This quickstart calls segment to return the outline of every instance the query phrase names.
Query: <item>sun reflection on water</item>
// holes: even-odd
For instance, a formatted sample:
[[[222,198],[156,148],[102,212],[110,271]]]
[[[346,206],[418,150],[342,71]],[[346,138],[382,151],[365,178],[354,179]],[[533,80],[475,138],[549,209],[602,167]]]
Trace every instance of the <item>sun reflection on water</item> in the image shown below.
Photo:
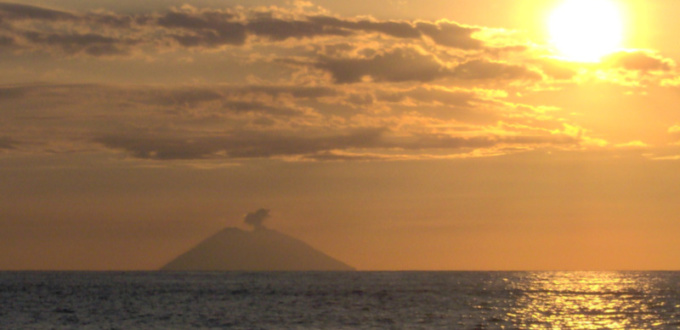
[[[508,314],[521,329],[627,329],[636,324],[662,325],[663,321],[653,309],[663,307],[664,301],[650,301],[648,295],[653,285],[643,274],[611,272],[541,272],[537,273],[526,273],[527,278],[516,282],[516,289],[523,293],[517,301],[517,308]]]

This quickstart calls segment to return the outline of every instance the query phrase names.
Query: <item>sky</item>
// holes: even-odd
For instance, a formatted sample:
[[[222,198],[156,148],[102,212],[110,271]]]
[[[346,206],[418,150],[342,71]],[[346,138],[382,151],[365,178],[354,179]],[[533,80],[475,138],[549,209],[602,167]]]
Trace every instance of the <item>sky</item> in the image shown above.
[[[289,234],[360,270],[680,270],[680,115],[679,22],[680,2],[673,0],[600,0],[604,7],[586,6],[582,0],[363,0],[271,1],[267,0],[131,1],[24,0],[0,4],[0,270],[154,270],[226,226],[245,228],[244,215],[263,208],[271,210],[264,226]],[[594,46],[613,44],[597,54]]]

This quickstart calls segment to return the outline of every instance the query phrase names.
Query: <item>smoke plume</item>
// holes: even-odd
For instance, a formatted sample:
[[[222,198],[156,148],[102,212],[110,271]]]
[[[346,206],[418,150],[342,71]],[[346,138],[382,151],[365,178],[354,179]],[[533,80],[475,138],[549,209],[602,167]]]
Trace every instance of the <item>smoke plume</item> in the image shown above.
[[[256,211],[247,213],[244,218],[244,222],[249,225],[253,226],[255,230],[264,228],[263,223],[269,216],[270,210],[262,208]]]

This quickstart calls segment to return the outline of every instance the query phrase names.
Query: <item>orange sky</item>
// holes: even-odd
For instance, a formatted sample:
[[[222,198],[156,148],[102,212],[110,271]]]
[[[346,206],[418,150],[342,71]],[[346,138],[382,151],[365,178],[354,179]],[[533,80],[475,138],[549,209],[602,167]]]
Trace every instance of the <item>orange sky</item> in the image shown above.
[[[680,187],[680,115],[680,84],[677,1],[613,0],[625,28],[620,46],[596,61],[578,62],[559,53],[548,32],[548,17],[563,1],[434,0],[270,1],[38,1],[0,2],[0,237],[0,269],[155,269],[224,226],[243,226],[242,215],[262,207],[273,210],[267,226],[296,237],[361,270],[680,269],[680,250],[677,246]]]

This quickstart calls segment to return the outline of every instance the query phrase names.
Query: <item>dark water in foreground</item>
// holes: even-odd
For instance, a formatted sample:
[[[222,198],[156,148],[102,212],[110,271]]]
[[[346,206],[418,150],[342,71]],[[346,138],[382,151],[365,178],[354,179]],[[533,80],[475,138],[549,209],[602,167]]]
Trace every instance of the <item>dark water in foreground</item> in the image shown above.
[[[458,329],[680,329],[680,272],[422,272],[276,273],[182,273],[160,272],[0,272],[0,327],[9,329],[30,328],[79,328],[104,329],[157,328],[316,329],[365,328],[430,329],[435,328]]]

